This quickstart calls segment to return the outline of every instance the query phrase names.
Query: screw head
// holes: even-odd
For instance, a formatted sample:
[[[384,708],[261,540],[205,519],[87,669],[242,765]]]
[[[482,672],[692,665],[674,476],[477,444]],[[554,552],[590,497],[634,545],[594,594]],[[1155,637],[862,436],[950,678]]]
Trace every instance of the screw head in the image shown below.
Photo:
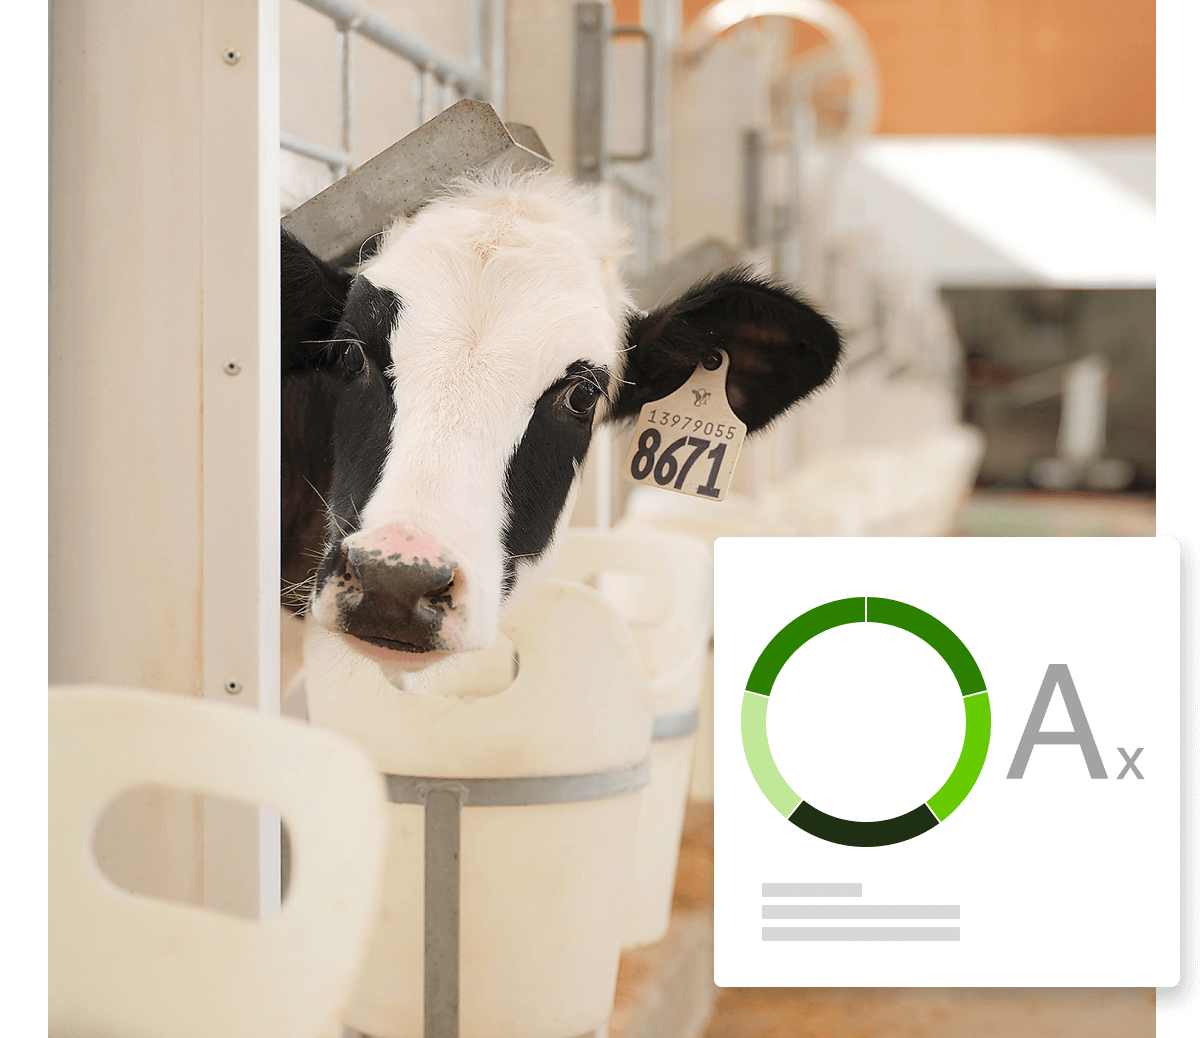
[[[583,153],[580,160],[583,168],[590,169],[595,168],[597,164],[597,158],[591,153]]]
[[[597,9],[591,7],[587,7],[580,10],[580,16],[582,25],[587,28],[593,28],[597,27],[599,21]]]
[[[242,367],[240,363],[234,359],[228,359],[223,365],[223,369],[226,374],[230,376],[235,376],[241,373]]]
[[[233,696],[241,693],[243,686],[241,682],[235,679],[230,679],[225,682],[223,686],[225,692],[228,694]]]
[[[232,47],[222,51],[222,60],[228,65],[232,66],[237,65],[240,61],[242,56],[240,51]]]

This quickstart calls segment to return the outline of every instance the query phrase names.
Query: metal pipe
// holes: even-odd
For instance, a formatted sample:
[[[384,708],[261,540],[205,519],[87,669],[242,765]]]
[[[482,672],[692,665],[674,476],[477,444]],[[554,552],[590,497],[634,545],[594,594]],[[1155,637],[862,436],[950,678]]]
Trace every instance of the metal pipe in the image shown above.
[[[654,120],[655,116],[654,101],[655,96],[654,73],[655,67],[653,41],[652,35],[641,26],[616,26],[611,29],[611,37],[633,36],[643,40],[644,47],[643,94],[644,94],[642,143],[639,151],[632,153],[612,153],[608,156],[611,161],[632,162],[644,161],[652,155],[654,143]]]
[[[490,11],[489,100],[501,119],[505,120],[506,70],[506,42],[507,8],[506,0],[491,0]]]
[[[352,160],[350,154],[326,147],[286,133],[280,133],[280,146],[296,153],[325,163],[333,169],[338,176],[337,170],[350,168]]]
[[[480,76],[456,60],[436,50],[424,41],[377,15],[348,0],[299,0],[305,5],[327,16],[338,24],[343,24],[395,54],[407,59],[420,68],[430,68],[440,80],[454,82],[467,97],[483,99],[488,95],[488,87]]]
[[[338,24],[336,28],[338,45],[338,59],[340,90],[340,138],[343,151],[350,157],[353,152],[353,97],[354,83],[353,74],[352,41],[353,24]]]
[[[415,120],[415,126],[420,126],[424,122],[425,96],[425,72],[419,67],[414,67],[413,72],[413,80],[412,91]]]
[[[851,81],[850,110],[844,137],[851,139],[872,132],[877,122],[880,103],[880,84],[873,53],[863,29],[846,11],[830,0],[719,0],[703,10],[691,25],[681,43],[679,55],[686,64],[696,63],[719,36],[733,26],[760,16],[773,15],[791,18],[815,26],[829,41]]]

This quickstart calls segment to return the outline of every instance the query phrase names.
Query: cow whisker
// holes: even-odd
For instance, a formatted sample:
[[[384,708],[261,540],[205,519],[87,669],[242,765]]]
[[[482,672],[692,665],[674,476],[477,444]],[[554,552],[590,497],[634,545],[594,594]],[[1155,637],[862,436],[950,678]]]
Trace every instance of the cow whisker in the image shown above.
[[[384,231],[380,231],[366,239],[361,245],[357,254],[357,266],[362,265],[364,261],[363,256],[364,249],[375,239],[383,237],[388,232]]]
[[[350,526],[350,521],[343,518],[335,513],[333,509],[327,500],[308,477],[304,477],[307,483],[319,498],[323,505],[331,522],[336,525],[339,533],[344,537],[348,535],[348,531],[342,528],[343,525]],[[357,518],[359,518],[358,507],[353,500],[352,505],[356,510]]]
[[[528,558],[537,558],[544,554],[543,551],[530,553],[503,556],[503,561],[510,561]]]

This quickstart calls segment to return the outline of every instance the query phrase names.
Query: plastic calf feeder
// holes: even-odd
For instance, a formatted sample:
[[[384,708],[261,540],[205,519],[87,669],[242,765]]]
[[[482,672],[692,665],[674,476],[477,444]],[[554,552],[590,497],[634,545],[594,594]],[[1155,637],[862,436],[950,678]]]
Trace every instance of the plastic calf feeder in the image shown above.
[[[643,795],[631,889],[625,913],[624,947],[635,947],[659,941],[667,932],[697,724],[700,690],[711,626],[712,552],[696,539],[668,533],[568,530],[565,535],[553,570],[558,577],[583,581],[594,579],[627,618],[651,681],[656,710],[651,757],[651,780]]]
[[[569,1038],[591,1032],[607,1020],[612,1006],[622,934],[622,919],[653,721],[652,697],[637,648],[620,615],[593,589],[552,580],[541,585],[509,610],[501,628],[520,656],[516,678],[509,652],[485,652],[469,663],[473,682],[465,684],[459,661],[448,661],[449,681],[431,680],[433,689],[453,683],[503,691],[485,695],[403,692],[387,683],[376,667],[352,660],[340,639],[311,625],[306,640],[306,679],[311,721],[349,735],[367,748],[390,785],[388,848],[382,904],[360,981],[344,1022],[371,1038],[444,1038],[461,1033],[476,1038]]]
[[[776,520],[789,525],[797,536],[936,536],[949,534],[972,487],[985,450],[985,436],[974,426],[953,425],[908,443],[850,449],[804,463],[792,477],[773,488],[766,494],[766,507]]]
[[[338,1018],[351,992],[377,904],[383,857],[385,807],[380,779],[362,750],[333,734],[227,707],[165,694],[99,686],[62,686],[49,691],[49,1032],[51,1036],[105,1035],[114,1038],[321,1038],[337,1033]],[[105,806],[125,790],[148,783],[275,806],[288,826],[296,863],[281,914],[260,922],[132,894],[115,887],[101,872],[92,853],[93,830]]]
[[[648,487],[634,487],[629,498],[626,512],[618,525],[617,529],[660,531],[693,537],[713,547],[714,541],[721,536],[792,536],[792,530],[788,525],[772,520],[754,500],[744,495],[729,493],[724,501],[719,503],[692,499],[679,495],[667,494]]]
[[[791,534],[790,528],[765,516],[752,499],[731,493],[722,503],[702,502],[637,486],[630,496],[627,511],[617,529],[628,531],[645,531],[681,534],[697,539],[712,547],[716,539],[722,536],[786,536]],[[689,790],[690,798],[709,801],[714,797],[713,774],[714,740],[713,685],[714,656],[713,646],[709,646],[699,700],[699,713]]]

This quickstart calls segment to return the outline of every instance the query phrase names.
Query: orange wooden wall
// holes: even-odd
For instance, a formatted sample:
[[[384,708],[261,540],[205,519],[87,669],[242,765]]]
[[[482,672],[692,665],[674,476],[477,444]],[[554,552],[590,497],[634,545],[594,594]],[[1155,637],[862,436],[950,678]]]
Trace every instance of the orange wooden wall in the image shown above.
[[[841,4],[864,28],[874,50],[883,80],[883,107],[878,131],[885,133],[1030,133],[1068,135],[1154,134],[1155,130],[1155,0],[841,0]],[[687,25],[706,4],[706,0],[683,0],[683,24]],[[615,3],[616,12],[628,16],[638,12],[638,0]],[[810,46],[815,37],[800,33],[800,45]]]

